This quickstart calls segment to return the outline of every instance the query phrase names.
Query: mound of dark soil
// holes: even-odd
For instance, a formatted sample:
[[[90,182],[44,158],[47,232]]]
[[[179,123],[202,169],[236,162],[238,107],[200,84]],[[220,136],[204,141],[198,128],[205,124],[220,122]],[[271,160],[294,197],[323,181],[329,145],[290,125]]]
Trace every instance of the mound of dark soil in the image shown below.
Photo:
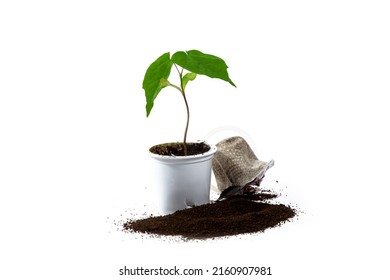
[[[130,220],[123,225],[124,230],[138,232],[161,235],[178,235],[190,239],[202,239],[250,233],[260,232],[279,225],[295,216],[296,211],[288,206],[280,204],[272,204],[264,202],[266,200],[276,196],[268,193],[263,196],[261,194],[251,195],[243,195],[229,198],[225,200],[181,210],[169,215],[163,216],[151,217],[139,220]]]

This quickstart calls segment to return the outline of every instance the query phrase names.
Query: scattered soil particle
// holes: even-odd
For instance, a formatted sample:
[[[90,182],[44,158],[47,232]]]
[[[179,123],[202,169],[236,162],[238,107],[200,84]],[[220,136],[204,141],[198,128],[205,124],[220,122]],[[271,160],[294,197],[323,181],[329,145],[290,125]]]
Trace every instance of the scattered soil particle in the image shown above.
[[[129,231],[161,235],[178,235],[188,239],[204,239],[250,233],[260,232],[279,225],[287,221],[296,215],[296,211],[290,207],[280,204],[271,204],[260,201],[267,200],[266,195],[270,198],[274,198],[275,194],[266,194],[262,193],[251,196],[246,195],[231,197],[227,199],[178,211],[172,214],[164,216],[151,217],[139,220],[131,220],[124,223],[123,228],[125,231]]]
[[[167,143],[156,145],[150,148],[149,151],[152,153],[165,156],[184,156],[185,154],[184,143],[180,142],[176,142],[178,143]],[[210,146],[202,142],[198,143],[188,142],[190,143],[186,143],[187,151],[187,156],[201,154],[205,153],[210,150]]]

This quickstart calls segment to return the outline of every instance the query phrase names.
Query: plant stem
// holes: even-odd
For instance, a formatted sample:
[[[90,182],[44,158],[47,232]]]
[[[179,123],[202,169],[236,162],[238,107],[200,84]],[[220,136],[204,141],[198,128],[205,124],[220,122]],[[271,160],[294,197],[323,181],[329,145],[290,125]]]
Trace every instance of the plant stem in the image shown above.
[[[184,154],[186,157],[187,153],[187,136],[189,125],[190,115],[189,106],[186,97],[183,82],[183,68],[180,72],[176,64],[174,64],[179,74],[180,78],[180,91],[182,95],[186,106],[187,116],[186,126],[185,129],[183,142],[184,150]]]
[[[187,119],[185,131],[184,136],[184,140],[183,140],[185,151],[185,155],[187,155],[187,149],[186,145],[187,135],[189,125],[190,115],[189,106],[183,89],[183,97],[186,105],[187,115]]]

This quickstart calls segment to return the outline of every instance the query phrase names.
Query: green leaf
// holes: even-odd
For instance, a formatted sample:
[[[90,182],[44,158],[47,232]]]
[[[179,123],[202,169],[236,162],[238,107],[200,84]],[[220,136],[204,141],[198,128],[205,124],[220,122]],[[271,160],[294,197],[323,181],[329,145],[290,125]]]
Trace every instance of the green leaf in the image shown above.
[[[193,81],[196,78],[197,74],[195,73],[189,72],[191,73],[187,73],[186,76],[185,74],[182,80],[183,82],[183,87],[184,89],[189,81]]]
[[[163,88],[160,82],[163,79],[167,80],[170,74],[171,70],[173,64],[170,58],[170,53],[168,52],[162,55],[149,66],[145,74],[143,82],[143,89],[145,90],[146,102],[146,110],[148,117],[154,105],[154,101],[158,94],[161,90]]]
[[[167,79],[163,78],[161,79],[160,80],[160,87],[163,88],[168,87],[166,86],[171,86],[171,84]]]
[[[199,74],[205,75],[212,78],[218,78],[228,82],[232,85],[236,87],[235,85],[229,77],[227,70],[228,67],[223,59],[213,55],[203,53],[199,51],[195,50],[185,51],[187,52],[180,51],[175,53],[171,58],[174,63],[189,71]]]

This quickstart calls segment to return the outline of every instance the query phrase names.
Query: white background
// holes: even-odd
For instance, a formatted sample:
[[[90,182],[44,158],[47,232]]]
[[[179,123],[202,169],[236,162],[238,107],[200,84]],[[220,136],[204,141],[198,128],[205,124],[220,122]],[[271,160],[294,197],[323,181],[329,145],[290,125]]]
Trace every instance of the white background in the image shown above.
[[[117,274],[120,267],[170,267],[174,266],[210,269],[214,266],[271,266],[273,274],[269,279],[369,279],[389,279],[388,264],[389,143],[390,43],[390,3],[382,1],[197,1],[0,1],[0,233],[0,279],[125,279]],[[259,158],[266,160],[273,158],[277,164],[268,174],[269,182],[277,180],[289,203],[296,204],[305,213],[292,222],[259,235],[186,243],[142,237],[119,232],[113,222],[129,217],[132,211],[142,213],[150,198],[147,148],[152,144],[181,139],[184,127],[185,109],[180,95],[174,90],[164,90],[157,99],[150,117],[146,118],[142,79],[148,65],[162,53],[196,49],[223,57],[229,66],[229,73],[237,88],[218,80],[201,77],[189,85],[187,92],[192,114],[189,138],[202,140],[209,131],[229,124],[246,131],[255,144]]]

